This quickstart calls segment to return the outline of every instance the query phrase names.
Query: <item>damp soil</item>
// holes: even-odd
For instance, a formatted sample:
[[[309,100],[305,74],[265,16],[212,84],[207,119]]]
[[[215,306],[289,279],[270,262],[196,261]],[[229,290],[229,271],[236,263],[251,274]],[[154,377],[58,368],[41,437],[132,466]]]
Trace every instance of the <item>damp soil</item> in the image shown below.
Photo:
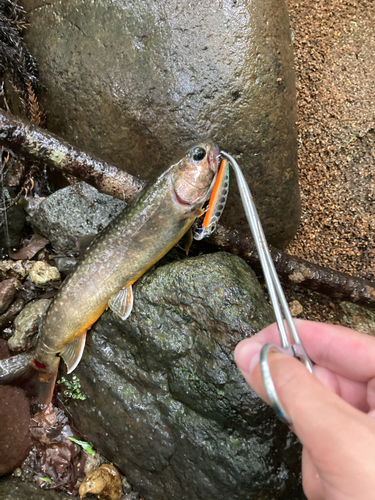
[[[295,1],[287,0],[294,43],[298,113],[298,127],[300,184],[302,200],[302,220],[296,236],[287,249],[288,252],[315,263],[340,271],[372,280],[375,278],[375,40],[375,4],[370,0],[316,0],[313,9],[309,0]],[[345,324],[341,314],[333,301],[317,294],[304,292],[295,288],[286,290],[289,300],[299,299],[304,307],[304,313],[299,317]]]

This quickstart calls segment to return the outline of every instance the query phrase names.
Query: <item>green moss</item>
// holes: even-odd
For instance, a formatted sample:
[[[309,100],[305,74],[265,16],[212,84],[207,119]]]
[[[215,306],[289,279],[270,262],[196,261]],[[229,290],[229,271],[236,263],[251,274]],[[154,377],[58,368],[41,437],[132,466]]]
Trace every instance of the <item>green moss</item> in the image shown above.
[[[69,399],[76,399],[85,400],[86,398],[85,394],[82,391],[81,385],[80,381],[76,375],[73,375],[71,381],[66,378],[67,377],[63,377],[56,383],[63,384],[66,386],[66,390],[64,391],[64,395]]]

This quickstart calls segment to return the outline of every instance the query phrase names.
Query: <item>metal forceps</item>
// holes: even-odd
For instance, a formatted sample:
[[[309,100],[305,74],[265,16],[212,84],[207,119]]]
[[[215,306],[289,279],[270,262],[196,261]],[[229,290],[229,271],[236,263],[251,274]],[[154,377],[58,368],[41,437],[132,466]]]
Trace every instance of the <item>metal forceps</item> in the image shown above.
[[[229,161],[235,173],[241,197],[245,211],[255,243],[261,263],[275,315],[281,343],[281,347],[275,344],[269,343],[263,346],[260,355],[260,364],[264,385],[272,407],[282,422],[292,426],[292,421],[290,417],[284,409],[277,395],[270,371],[268,360],[268,356],[269,352],[279,352],[298,358],[312,374],[312,363],[307,354],[298,335],[289,307],[284,294],[272,260],[261,224],[250,190],[244,177],[237,163],[231,155],[221,151],[221,155]],[[289,331],[289,335],[284,322],[284,317]],[[293,339],[293,343],[289,343],[289,336]]]

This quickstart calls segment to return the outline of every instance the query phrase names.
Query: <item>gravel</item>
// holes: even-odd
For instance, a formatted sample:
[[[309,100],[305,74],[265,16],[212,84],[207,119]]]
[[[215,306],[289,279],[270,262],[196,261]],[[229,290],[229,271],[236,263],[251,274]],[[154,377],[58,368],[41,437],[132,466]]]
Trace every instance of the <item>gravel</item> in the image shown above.
[[[289,246],[287,251],[315,263],[372,280],[375,273],[375,248],[374,244],[375,214],[375,123],[375,4],[371,1],[317,0],[313,7],[309,1],[294,2],[287,1],[294,38],[299,128],[299,162],[303,212],[301,225],[294,240]]]

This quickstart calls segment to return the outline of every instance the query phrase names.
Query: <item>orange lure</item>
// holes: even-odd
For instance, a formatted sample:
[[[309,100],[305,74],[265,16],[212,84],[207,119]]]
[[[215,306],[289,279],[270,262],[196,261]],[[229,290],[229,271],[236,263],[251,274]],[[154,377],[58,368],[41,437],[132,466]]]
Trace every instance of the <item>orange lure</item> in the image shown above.
[[[221,163],[217,178],[215,183],[206,214],[201,227],[197,229],[194,235],[194,240],[201,240],[214,232],[224,209],[227,199],[229,191],[229,165],[226,159],[223,159]]]

